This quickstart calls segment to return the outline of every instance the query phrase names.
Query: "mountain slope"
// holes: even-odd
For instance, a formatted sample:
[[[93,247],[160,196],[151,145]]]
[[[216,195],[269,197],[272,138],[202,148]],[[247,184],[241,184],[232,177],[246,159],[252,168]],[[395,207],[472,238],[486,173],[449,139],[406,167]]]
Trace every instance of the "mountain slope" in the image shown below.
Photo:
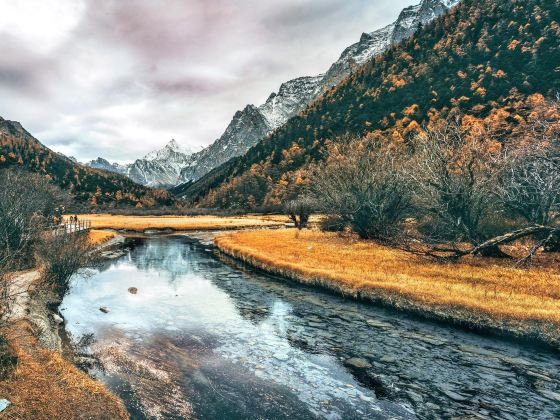
[[[249,105],[243,110],[237,112],[222,136],[211,145],[201,151],[190,156],[189,160],[181,172],[180,178],[184,181],[196,180],[210,171],[217,166],[227,161],[233,157],[241,155],[263,138],[269,133],[270,127],[266,118],[254,105]]]
[[[42,144],[23,128],[19,122],[6,120],[0,117],[0,168],[7,167],[17,167],[49,176],[53,182],[71,193],[78,202],[87,203],[93,206],[107,205],[113,207],[121,205],[134,205],[151,206],[174,203],[167,192],[147,188],[137,184],[124,176],[80,165],[69,158],[53,151]]]
[[[411,35],[420,25],[428,23],[454,6],[460,0],[422,0],[420,4],[404,9],[394,23],[371,33],[364,33],[359,42],[347,48],[326,73],[312,77],[303,77],[291,80],[281,85],[278,93],[272,93],[265,103],[258,107],[250,105],[236,114],[224,134],[213,144],[198,154],[192,155],[191,160],[181,174],[181,181],[191,183],[233,157],[240,156],[271,132],[281,126],[292,117],[300,113],[315,100],[350,74],[352,70],[363,64],[374,56],[381,53],[393,44]],[[238,120],[247,120],[252,123],[238,124]]]
[[[366,64],[316,102],[302,114],[293,118],[241,157],[231,160],[196,182],[173,191],[208,206],[247,207],[253,205],[277,205],[285,198],[298,193],[309,162],[323,158],[325,141],[347,132],[357,135],[381,131],[385,135],[405,140],[408,134],[429,118],[463,113],[484,117],[496,110],[505,115],[504,122],[513,125],[517,118],[522,118],[524,101],[531,94],[539,92],[550,97],[560,90],[560,0],[464,0],[455,10],[423,28],[412,38],[408,38]]]

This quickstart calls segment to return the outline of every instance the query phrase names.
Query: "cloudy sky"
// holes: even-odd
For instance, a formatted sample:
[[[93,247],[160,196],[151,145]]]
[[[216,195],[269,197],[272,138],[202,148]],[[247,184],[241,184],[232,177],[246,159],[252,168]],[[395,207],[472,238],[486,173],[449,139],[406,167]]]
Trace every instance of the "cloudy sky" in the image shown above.
[[[103,156],[112,161],[126,162],[141,156],[174,138],[185,146],[205,146],[221,135],[235,112],[249,103],[260,104],[284,81],[297,77],[322,73],[336,60],[344,48],[358,40],[362,32],[370,32],[393,21],[401,9],[416,1],[408,0],[0,0],[0,117],[19,121],[36,137],[51,148],[84,161]]]

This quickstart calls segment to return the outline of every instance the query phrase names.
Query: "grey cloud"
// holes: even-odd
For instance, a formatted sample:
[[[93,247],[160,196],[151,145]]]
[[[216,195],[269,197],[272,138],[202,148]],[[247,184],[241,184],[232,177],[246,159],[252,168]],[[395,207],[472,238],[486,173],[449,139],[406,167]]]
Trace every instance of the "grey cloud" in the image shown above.
[[[58,43],[45,53],[26,38],[13,35],[0,26],[0,115],[5,118],[18,120],[42,141],[56,150],[86,160],[101,156],[117,161],[132,160],[161,145],[173,137],[186,144],[205,145],[219,137],[235,112],[249,103],[261,104],[283,82],[295,77],[323,73],[348,45],[358,40],[362,32],[376,29],[395,19],[399,11],[413,0],[162,0],[56,0],[72,4],[83,3],[72,27],[56,38]],[[36,0],[17,0],[30,3]]]

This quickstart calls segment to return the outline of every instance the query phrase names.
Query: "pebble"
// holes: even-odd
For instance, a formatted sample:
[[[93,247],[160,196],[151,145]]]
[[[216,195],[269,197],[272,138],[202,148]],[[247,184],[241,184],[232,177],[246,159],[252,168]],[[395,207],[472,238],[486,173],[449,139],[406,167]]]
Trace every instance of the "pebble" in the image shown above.
[[[468,398],[455,392],[451,390],[446,389],[442,389],[441,392],[451,399],[458,402],[463,402],[468,400]]]
[[[274,356],[277,360],[284,361],[288,360],[289,359],[289,355],[285,353],[275,353]]]
[[[57,314],[52,314],[53,319],[56,324],[59,325],[64,323],[64,319],[60,316]]]
[[[560,393],[555,392],[547,390],[539,390],[539,393],[547,398],[551,400],[559,401],[560,403]]]
[[[359,398],[363,401],[368,402],[370,402],[374,400],[372,397],[369,397],[363,394],[359,394]]]

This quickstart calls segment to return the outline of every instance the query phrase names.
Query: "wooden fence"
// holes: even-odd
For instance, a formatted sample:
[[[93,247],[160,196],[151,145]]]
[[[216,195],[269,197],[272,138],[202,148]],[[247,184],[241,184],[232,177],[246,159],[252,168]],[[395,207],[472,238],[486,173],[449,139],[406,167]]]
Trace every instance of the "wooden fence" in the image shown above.
[[[66,220],[62,223],[53,227],[53,235],[60,235],[71,234],[91,230],[91,220],[85,219],[78,220],[74,221]]]

